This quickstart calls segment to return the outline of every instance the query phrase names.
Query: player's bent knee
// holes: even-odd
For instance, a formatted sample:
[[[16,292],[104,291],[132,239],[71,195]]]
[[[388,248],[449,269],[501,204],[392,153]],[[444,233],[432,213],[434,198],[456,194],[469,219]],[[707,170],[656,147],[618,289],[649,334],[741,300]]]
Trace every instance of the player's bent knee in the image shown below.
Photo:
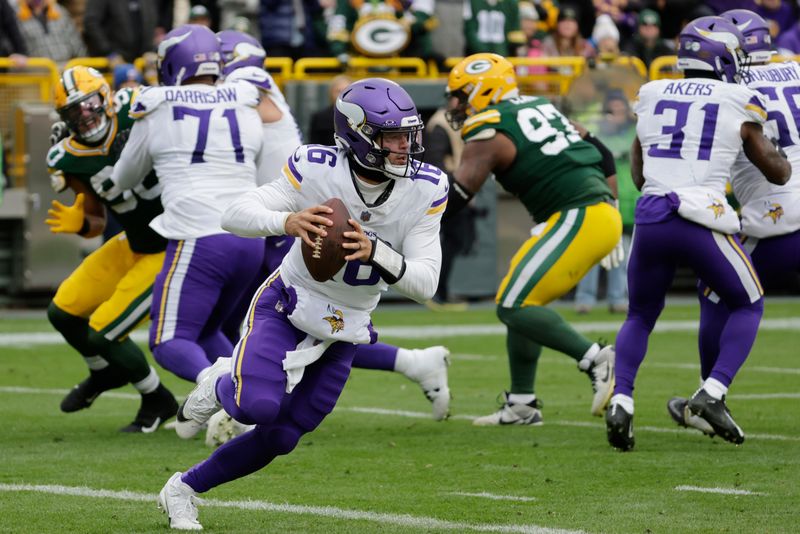
[[[112,340],[107,339],[103,333],[94,329],[90,327],[88,330],[88,337],[87,339],[90,345],[99,351],[109,344]]]
[[[285,455],[292,451],[296,446],[301,436],[306,433],[293,426],[282,424],[274,427],[269,430],[266,435],[266,441],[269,447],[270,451],[276,455]]]
[[[260,397],[255,399],[243,399],[239,407],[252,424],[269,425],[273,423],[277,417],[280,407],[280,402],[272,399]]]
[[[54,328],[60,332],[61,332],[70,327],[75,317],[57,306],[54,301],[51,301],[48,306],[47,311],[47,315],[48,319]]]

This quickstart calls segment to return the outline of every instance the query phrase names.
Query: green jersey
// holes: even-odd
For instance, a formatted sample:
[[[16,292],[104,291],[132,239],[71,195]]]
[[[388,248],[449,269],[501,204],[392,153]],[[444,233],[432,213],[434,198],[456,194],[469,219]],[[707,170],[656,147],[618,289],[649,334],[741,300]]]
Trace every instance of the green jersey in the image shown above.
[[[92,190],[92,177],[106,178],[111,176],[112,169],[119,157],[134,121],[128,113],[133,90],[125,89],[115,92],[114,99],[115,114],[111,118],[112,123],[106,140],[100,146],[91,146],[83,145],[72,136],[63,139],[50,149],[47,156],[47,162],[49,173],[61,173],[79,181]],[[115,217],[124,229],[131,248],[134,252],[147,254],[160,252],[166,249],[166,240],[149,226],[150,221],[163,211],[160,198],[161,187],[155,174],[152,170],[139,185],[110,200],[101,199],[108,209],[113,210]]]
[[[586,206],[613,199],[613,195],[607,183],[600,165],[602,156],[594,146],[583,140],[568,120],[546,98],[526,96],[521,96],[502,101],[467,119],[461,132],[465,141],[488,139],[501,132],[513,142],[517,150],[516,158],[507,169],[495,173],[498,181],[507,191],[518,197],[536,222],[544,222],[554,213],[573,208]]]

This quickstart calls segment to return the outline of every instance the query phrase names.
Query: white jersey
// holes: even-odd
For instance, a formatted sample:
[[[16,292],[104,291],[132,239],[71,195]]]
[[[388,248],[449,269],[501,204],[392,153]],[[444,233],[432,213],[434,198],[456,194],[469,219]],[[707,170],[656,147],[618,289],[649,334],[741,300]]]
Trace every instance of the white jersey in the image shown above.
[[[800,229],[800,131],[800,99],[800,66],[795,62],[785,62],[750,67],[743,81],[747,86],[756,90],[764,96],[768,119],[763,132],[768,138],[777,140],[787,155],[793,170],[793,177],[784,186],[769,183],[760,171],[741,152],[733,167],[731,181],[735,196],[741,205],[742,227],[743,233],[752,237],[763,238],[786,234]]]
[[[634,110],[638,117],[637,134],[642,146],[644,183],[642,194],[663,195],[674,191],[682,201],[678,211],[683,217],[713,229],[732,234],[740,229],[738,218],[725,199],[725,189],[731,168],[743,145],[740,130],[742,123],[749,122],[763,124],[766,119],[765,106],[760,95],[746,87],[706,78],[652,81],[641,87]]]
[[[302,142],[301,132],[285,98],[269,73],[263,69],[256,67],[243,67],[233,71],[227,76],[226,81],[247,81],[254,84],[263,91],[281,112],[283,116],[277,121],[263,124],[264,146],[258,164],[259,171],[256,177],[257,185],[262,185],[278,178],[282,168],[287,159]]]
[[[161,198],[165,212],[151,221],[151,226],[160,234],[169,239],[189,239],[223,233],[220,223],[221,214],[229,202],[255,187],[256,164],[263,146],[262,123],[256,108],[259,98],[257,89],[249,83],[233,82],[214,86],[199,84],[145,88],[133,101],[130,115],[137,119],[120,160],[122,165],[115,165],[113,181],[127,183],[133,174],[146,167],[154,168],[163,188]]]
[[[392,192],[383,204],[369,208],[360,197],[344,150],[320,145],[300,146],[284,166],[279,179],[261,187],[230,206],[223,219],[224,226],[235,233],[247,236],[284,234],[284,221],[289,212],[295,212],[323,203],[331,198],[341,198],[353,219],[358,220],[368,237],[379,237],[406,257],[406,274],[392,287],[417,300],[431,298],[436,289],[441,261],[439,238],[439,223],[447,202],[448,182],[445,173],[433,166],[424,164],[414,178],[395,180]],[[330,281],[320,282],[313,280],[306,267],[301,253],[301,240],[297,239],[280,266],[281,277],[287,285],[304,288],[319,298],[369,314],[376,306],[381,293],[389,287],[372,266],[358,261],[348,262]]]

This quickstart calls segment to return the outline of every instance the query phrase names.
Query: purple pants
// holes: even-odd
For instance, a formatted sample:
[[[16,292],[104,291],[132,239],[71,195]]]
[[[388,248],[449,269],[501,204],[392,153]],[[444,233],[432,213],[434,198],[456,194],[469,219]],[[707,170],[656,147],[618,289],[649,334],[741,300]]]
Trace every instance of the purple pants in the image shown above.
[[[800,272],[800,230],[789,234],[756,240],[745,238],[742,243],[747,250],[755,240],[755,245],[751,252],[752,262],[759,277],[765,280],[788,273],[795,273]],[[699,346],[701,362],[701,377],[704,379],[708,377],[717,361],[720,349],[720,340],[722,332],[730,316],[730,312],[723,302],[709,299],[707,286],[701,282],[698,285],[701,314],[700,321]]]
[[[239,237],[231,234],[218,234],[197,239],[181,241],[169,240],[163,268],[156,278],[153,290],[153,303],[151,309],[150,348],[160,365],[184,379],[194,381],[198,373],[219,357],[231,355],[232,345],[220,329],[249,287],[249,282],[257,276],[263,259],[264,249],[263,240]]]
[[[239,478],[263,468],[277,456],[287,454],[295,448],[301,436],[314,430],[333,409],[348,378],[356,346],[349,343],[337,342],[330,346],[321,358],[306,368],[303,378],[290,394],[285,393],[286,377],[281,364],[286,352],[295,349],[298,343],[305,337],[305,333],[294,327],[286,316],[292,311],[293,300],[277,275],[257,294],[256,303],[246,320],[245,335],[237,346],[233,365],[236,382],[225,376],[217,382],[217,395],[227,412],[242,423],[256,425],[254,430],[239,436],[220,447],[208,459],[193,467],[183,475],[183,480],[198,492],[204,492],[218,485]]]
[[[642,196],[637,206],[637,219],[628,267],[629,313],[616,339],[616,380],[615,393],[632,396],[636,374],[646,354],[649,336],[664,306],[666,294],[671,284],[677,267],[683,265],[690,267],[701,281],[710,287],[726,305],[730,314],[720,333],[719,357],[709,375],[728,386],[747,357],[754,342],[763,310],[763,301],[760,283],[747,254],[742,248],[737,238],[715,232],[680,217],[675,213],[676,204],[669,205],[675,200],[665,197]]]

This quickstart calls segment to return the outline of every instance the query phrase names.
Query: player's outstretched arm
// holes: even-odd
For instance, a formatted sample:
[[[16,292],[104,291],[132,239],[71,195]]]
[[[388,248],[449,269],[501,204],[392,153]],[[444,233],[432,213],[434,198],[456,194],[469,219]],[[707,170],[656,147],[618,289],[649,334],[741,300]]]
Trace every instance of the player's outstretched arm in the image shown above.
[[[278,179],[242,195],[228,205],[221,218],[221,225],[224,230],[245,237],[256,237],[286,235],[288,230],[294,230],[294,226],[287,228],[290,217],[299,211],[295,203],[294,194],[286,181]]]
[[[791,176],[792,170],[791,165],[782,150],[776,148],[763,134],[762,125],[751,122],[744,122],[741,127],[741,133],[745,155],[764,175],[769,182],[779,185],[785,184]]]

